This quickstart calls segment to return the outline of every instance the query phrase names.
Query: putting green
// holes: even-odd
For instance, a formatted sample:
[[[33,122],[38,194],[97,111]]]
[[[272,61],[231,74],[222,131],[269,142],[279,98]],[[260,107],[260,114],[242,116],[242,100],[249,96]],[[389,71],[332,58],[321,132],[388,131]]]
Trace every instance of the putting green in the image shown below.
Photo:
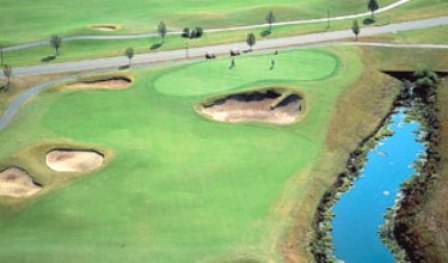
[[[282,198],[287,198],[287,203],[302,204],[302,195],[312,182],[312,177],[306,177],[289,185],[290,180],[318,162],[320,154],[324,148],[327,129],[339,95],[361,75],[362,63],[356,52],[343,50],[344,59],[340,62],[325,52],[299,50],[282,55],[279,64],[288,65],[275,81],[279,84],[293,88],[299,86],[307,97],[307,116],[299,123],[285,127],[272,125],[236,124],[231,125],[207,120],[195,113],[191,106],[200,99],[194,95],[218,92],[212,88],[191,92],[197,83],[215,83],[222,93],[225,86],[232,90],[249,83],[264,86],[273,82],[265,73],[250,70],[249,65],[263,65],[259,70],[269,65],[269,56],[252,56],[239,60],[238,66],[248,65],[240,79],[228,78],[227,60],[198,63],[177,68],[175,73],[152,69],[138,69],[133,87],[125,90],[50,90],[41,94],[24,106],[11,125],[0,133],[0,164],[18,162],[46,186],[61,175],[46,168],[44,161],[28,148],[39,144],[65,140],[96,145],[100,148],[113,149],[114,153],[104,167],[88,175],[78,177],[46,194],[13,206],[0,198],[0,262],[214,262],[226,260],[251,258],[263,261],[281,261],[282,257],[278,242],[291,222],[288,214],[283,213]],[[159,82],[168,80],[167,73],[185,82],[178,96],[168,96],[160,91],[170,90],[170,95],[175,95],[175,88]],[[221,80],[211,80],[204,70],[208,67],[212,68],[216,77],[222,71]],[[329,77],[337,66],[341,73]],[[312,56],[320,63],[311,63]],[[290,194],[285,197],[285,187]],[[182,74],[182,79],[175,74]]]
[[[327,78],[333,75],[337,69],[338,61],[337,57],[327,52],[320,51],[301,50],[292,52],[283,52],[278,55],[273,54],[258,56],[243,56],[235,58],[235,66],[231,68],[231,58],[206,61],[188,66],[180,67],[175,70],[168,70],[154,84],[157,90],[165,94],[180,96],[190,96],[207,95],[232,90],[258,82],[261,76],[264,81],[298,81],[315,80]],[[275,59],[275,66],[271,71],[271,60]]]

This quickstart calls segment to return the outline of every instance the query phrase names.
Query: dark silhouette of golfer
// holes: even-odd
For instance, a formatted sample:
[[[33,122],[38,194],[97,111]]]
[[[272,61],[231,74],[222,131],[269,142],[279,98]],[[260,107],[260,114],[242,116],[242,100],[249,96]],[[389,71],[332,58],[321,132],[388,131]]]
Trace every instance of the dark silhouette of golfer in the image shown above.
[[[275,66],[275,60],[273,59],[271,59],[271,63],[270,70],[273,70]]]
[[[230,67],[228,68],[231,69],[235,67],[235,60],[232,58]]]

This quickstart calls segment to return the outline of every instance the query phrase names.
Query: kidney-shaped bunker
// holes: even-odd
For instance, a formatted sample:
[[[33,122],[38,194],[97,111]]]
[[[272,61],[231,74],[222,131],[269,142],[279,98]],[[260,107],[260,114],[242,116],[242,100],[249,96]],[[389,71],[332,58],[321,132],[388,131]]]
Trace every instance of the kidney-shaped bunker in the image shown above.
[[[211,99],[201,103],[198,110],[202,113],[216,121],[227,122],[261,122],[279,124],[290,124],[296,121],[302,109],[302,97],[298,94],[286,89],[275,88],[265,89],[266,90],[251,91],[229,95],[223,97]]]

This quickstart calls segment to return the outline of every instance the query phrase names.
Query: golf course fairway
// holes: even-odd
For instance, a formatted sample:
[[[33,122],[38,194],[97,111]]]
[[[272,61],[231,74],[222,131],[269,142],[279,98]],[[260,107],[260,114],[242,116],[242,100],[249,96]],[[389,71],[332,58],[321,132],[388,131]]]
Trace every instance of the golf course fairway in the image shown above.
[[[253,262],[282,261],[282,249],[278,247],[279,240],[283,238],[294,220],[284,209],[283,204],[293,202],[294,207],[304,203],[303,196],[312,181],[312,175],[302,176],[300,180],[292,180],[320,163],[320,156],[326,148],[326,138],[339,96],[359,79],[363,71],[363,65],[357,49],[334,48],[329,50],[304,49],[285,51],[276,56],[276,68],[269,67],[274,54],[250,54],[236,58],[236,66],[229,70],[230,58],[195,62],[173,67],[133,70],[133,83],[126,89],[117,90],[64,88],[60,86],[42,92],[24,105],[12,123],[0,133],[0,167],[18,166],[26,170],[44,189],[34,196],[18,200],[0,196],[0,262]],[[306,107],[303,118],[293,124],[284,126],[248,123],[231,124],[211,121],[198,114],[193,108],[196,103],[211,96],[224,95],[233,92],[270,87],[293,89],[303,94]],[[103,166],[92,172],[83,174],[58,173],[45,166],[45,154],[52,149],[66,147],[94,149],[105,154],[106,160]]]
[[[336,2],[329,0],[279,0],[274,3],[268,0],[244,0],[215,1],[209,0],[204,1],[184,0],[135,0],[131,3],[115,0],[97,0],[93,9],[91,2],[82,1],[54,0],[36,0],[31,2],[24,0],[7,0],[1,2],[0,11],[1,20],[6,26],[0,28],[1,39],[0,44],[10,44],[47,39],[53,34],[70,35],[86,34],[129,33],[154,32],[159,22],[163,20],[171,31],[181,30],[185,27],[192,27],[201,26],[205,28],[211,28],[240,25],[260,24],[265,23],[265,15],[272,10],[277,16],[277,21],[317,18],[326,17],[327,7],[331,12],[331,16],[348,15],[367,11],[364,1],[342,0]],[[380,6],[385,6],[394,2],[394,0],[379,0]]]

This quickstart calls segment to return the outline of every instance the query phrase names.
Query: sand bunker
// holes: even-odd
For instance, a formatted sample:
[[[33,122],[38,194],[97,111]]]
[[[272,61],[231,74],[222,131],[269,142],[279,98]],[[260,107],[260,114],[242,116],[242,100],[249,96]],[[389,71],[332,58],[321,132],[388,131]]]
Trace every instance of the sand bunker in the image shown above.
[[[130,79],[123,77],[110,77],[112,78],[93,80],[83,81],[79,81],[74,83],[68,84],[67,87],[86,89],[92,88],[101,89],[121,89],[126,88],[130,85],[132,81]]]
[[[33,195],[42,189],[40,185],[33,181],[33,179],[23,170],[19,168],[13,167],[0,172],[0,196],[6,196],[19,198],[20,197],[27,197]]]
[[[96,151],[86,150],[57,149],[49,152],[46,157],[46,163],[49,168],[55,171],[60,172],[89,172],[98,168],[104,164],[104,156]]]
[[[115,31],[120,29],[120,26],[116,25],[94,25],[89,28],[91,28],[95,30],[104,31]]]
[[[255,91],[235,94],[214,100],[210,103],[202,103],[200,110],[202,113],[217,121],[226,122],[253,122],[251,121],[279,124],[289,124],[296,121],[302,108],[302,99],[300,95],[278,89],[269,89],[264,91]]]

